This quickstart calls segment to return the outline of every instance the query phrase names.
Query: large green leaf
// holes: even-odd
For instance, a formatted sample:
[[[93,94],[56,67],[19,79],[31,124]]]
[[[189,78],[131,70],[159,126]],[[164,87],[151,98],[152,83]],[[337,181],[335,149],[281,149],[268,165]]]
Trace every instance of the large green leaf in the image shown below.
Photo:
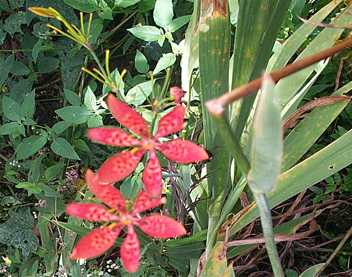
[[[252,142],[251,145],[251,168],[247,177],[251,190],[257,193],[267,193],[271,191],[276,183],[278,175],[280,174],[283,148],[282,128],[281,117],[280,118],[281,109],[277,97],[277,92],[274,88],[274,83],[267,75],[264,79],[262,87],[254,117]]]
[[[161,27],[165,28],[170,24],[172,20],[174,15],[173,12],[173,5],[172,0],[156,0],[155,6],[154,8],[153,17],[156,24]]]
[[[351,130],[335,141],[310,157],[280,175],[276,189],[268,194],[270,207],[273,207],[281,203],[321,181],[334,174],[352,163],[352,146],[351,142],[352,138],[352,130]],[[259,216],[258,211],[255,206],[255,204],[252,204],[251,208],[233,225],[230,231],[230,236],[236,233]]]
[[[317,12],[304,24],[293,33],[281,46],[279,51],[275,54],[270,62],[270,64],[267,69],[268,72],[284,67],[295,54],[301,45],[306,42],[307,38],[317,27],[318,23],[322,22],[343,0],[338,0],[336,1],[330,1],[326,6],[322,8]]]
[[[337,117],[342,112],[349,102],[350,101],[342,101],[329,106],[321,107],[317,108],[308,114],[286,137],[284,143],[283,170],[287,170],[299,160],[313,145],[328,127]],[[343,95],[352,90],[352,82],[350,82],[336,91],[333,95]]]
[[[46,133],[42,133],[41,135],[34,135],[24,139],[16,148],[16,159],[20,160],[25,159],[33,155],[39,151],[46,143],[48,138]]]
[[[281,105],[285,106],[299,90],[302,86],[308,79],[314,71],[318,69],[319,64],[308,67],[278,82],[277,87],[278,91],[280,91],[279,96],[279,100]],[[344,29],[334,28],[326,28],[320,32],[318,36],[312,41],[298,57],[298,59],[311,55],[334,45],[344,31]],[[352,7],[348,7],[339,15],[332,21],[332,24],[341,26],[345,26],[351,24],[352,20],[350,14],[352,10]]]
[[[232,87],[236,87],[245,83],[261,74],[266,65],[269,60],[276,37],[285,16],[288,10],[291,0],[282,1],[280,0],[269,0],[255,1],[239,1],[239,11],[235,39],[234,58],[232,82]],[[254,102],[255,94],[236,103],[231,115],[231,122],[235,132],[236,138],[241,136]]]
[[[78,155],[75,151],[73,147],[66,139],[62,138],[59,137],[54,140],[50,147],[54,153],[65,158],[76,160],[80,160],[79,156]]]

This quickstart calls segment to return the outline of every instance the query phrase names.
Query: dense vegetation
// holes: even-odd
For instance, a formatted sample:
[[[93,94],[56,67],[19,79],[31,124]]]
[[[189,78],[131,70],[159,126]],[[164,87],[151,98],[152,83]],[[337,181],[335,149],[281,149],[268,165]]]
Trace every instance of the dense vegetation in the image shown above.
[[[0,4],[0,185],[0,276],[273,276],[351,276],[352,238],[352,130],[352,111],[349,94],[352,88],[350,59],[352,7],[348,0],[259,0],[2,0]],[[281,74],[284,67],[299,60],[306,62],[298,71]],[[265,76],[252,86],[250,81],[260,78],[265,71],[280,73]],[[325,49],[333,49],[328,58],[320,56]]]

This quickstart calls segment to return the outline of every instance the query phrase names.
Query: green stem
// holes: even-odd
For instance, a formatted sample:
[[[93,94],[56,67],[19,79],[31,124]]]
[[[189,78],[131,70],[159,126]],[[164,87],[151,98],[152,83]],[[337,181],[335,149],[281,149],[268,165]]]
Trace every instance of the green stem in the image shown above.
[[[275,277],[284,277],[284,274],[279,255],[276,246],[275,242],[274,237],[272,222],[271,212],[268,204],[266,195],[263,193],[257,193],[253,192],[254,197],[259,211],[263,233],[265,241],[266,248],[272,267]]]
[[[164,80],[163,85],[161,92],[160,98],[163,99],[165,94],[167,90],[170,85],[171,80],[172,70],[173,69],[169,68],[166,71],[166,75]]]
[[[235,136],[233,132],[229,122],[225,116],[223,114],[217,115],[212,114],[213,117],[217,125],[217,127],[225,145],[232,156],[233,156],[238,167],[245,176],[248,174],[250,168],[250,164],[242,149],[242,148],[239,142]]]
[[[102,73],[107,77],[109,76],[106,76],[107,72],[105,72],[105,70],[96,54],[95,54],[94,50],[89,47],[88,49],[87,47],[87,49],[93,58],[94,60],[97,64],[99,68],[99,69],[101,72]]]

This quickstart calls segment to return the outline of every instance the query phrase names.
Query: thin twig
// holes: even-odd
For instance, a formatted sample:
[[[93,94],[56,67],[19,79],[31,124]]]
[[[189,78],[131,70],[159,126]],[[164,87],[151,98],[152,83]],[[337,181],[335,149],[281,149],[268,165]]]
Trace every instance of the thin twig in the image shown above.
[[[324,50],[320,52],[303,58],[293,63],[288,65],[281,69],[269,73],[274,82],[277,82],[282,79],[298,71],[308,67],[322,60],[326,59],[347,48],[352,47],[352,38],[348,38],[332,47]],[[215,116],[219,116],[223,114],[225,106],[230,104],[239,99],[249,95],[257,91],[261,86],[263,80],[263,76],[248,83],[236,88],[229,92],[217,98],[208,101],[206,105],[210,113]]]
[[[332,261],[343,247],[352,234],[352,226],[347,232],[344,237],[340,242],[334,251],[330,256],[326,262],[322,267],[316,274],[315,277],[320,276],[320,275]]]

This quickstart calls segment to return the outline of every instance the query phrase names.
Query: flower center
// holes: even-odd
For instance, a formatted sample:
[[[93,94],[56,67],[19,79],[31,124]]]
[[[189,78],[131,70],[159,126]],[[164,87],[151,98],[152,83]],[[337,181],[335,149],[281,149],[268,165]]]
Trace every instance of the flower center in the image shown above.
[[[142,147],[146,150],[153,150],[155,147],[155,141],[152,139],[146,139],[142,141]]]

